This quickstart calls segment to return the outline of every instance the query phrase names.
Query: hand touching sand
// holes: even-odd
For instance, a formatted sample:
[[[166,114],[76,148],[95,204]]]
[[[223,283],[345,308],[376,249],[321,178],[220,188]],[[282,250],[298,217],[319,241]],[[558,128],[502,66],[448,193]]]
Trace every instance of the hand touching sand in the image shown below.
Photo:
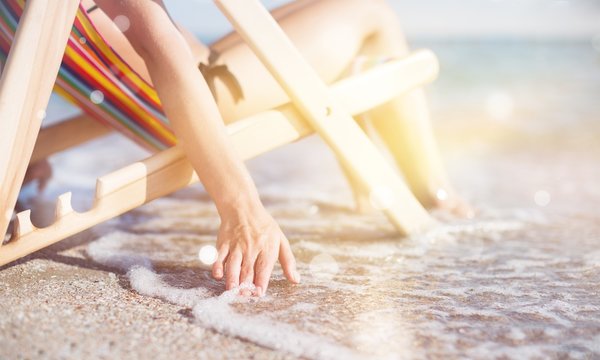
[[[275,262],[279,259],[286,278],[294,283],[300,282],[300,276],[296,269],[295,259],[287,239],[275,221],[261,205],[258,209],[233,208],[226,214],[222,214],[222,223],[218,235],[217,243],[218,255],[217,261],[213,264],[212,273],[216,279],[222,279],[225,275],[227,291],[242,284],[253,284],[257,287],[254,293],[246,289],[242,290],[241,294],[247,296],[252,295],[261,296],[266,293]]]

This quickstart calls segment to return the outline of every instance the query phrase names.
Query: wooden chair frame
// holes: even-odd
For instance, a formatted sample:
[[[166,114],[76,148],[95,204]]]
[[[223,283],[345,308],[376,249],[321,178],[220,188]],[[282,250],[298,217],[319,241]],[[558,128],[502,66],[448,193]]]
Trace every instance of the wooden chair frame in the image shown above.
[[[248,159],[316,132],[326,141],[344,165],[369,193],[386,196],[384,210],[401,234],[409,234],[432,225],[433,221],[399,177],[352,118],[389,101],[399,95],[434,80],[438,71],[437,58],[429,51],[418,51],[403,59],[396,60],[347,78],[327,87],[303,59],[274,20],[258,0],[215,0],[215,2],[289,95],[291,103],[251,116],[228,125],[227,130],[239,155],[244,159]],[[41,159],[54,153],[109,132],[105,127],[92,122],[86,114],[40,131],[41,121],[52,90],[80,0],[27,0],[25,8],[0,83],[0,216],[0,234],[4,234],[12,217],[13,209],[29,162]],[[180,147],[175,146],[98,179],[93,207],[83,214],[72,210],[69,192],[58,197],[55,224],[45,228],[37,228],[31,223],[29,210],[17,214],[11,239],[0,247],[0,265],[8,263],[116,216],[198,181],[196,174]],[[77,130],[80,136],[59,136]]]

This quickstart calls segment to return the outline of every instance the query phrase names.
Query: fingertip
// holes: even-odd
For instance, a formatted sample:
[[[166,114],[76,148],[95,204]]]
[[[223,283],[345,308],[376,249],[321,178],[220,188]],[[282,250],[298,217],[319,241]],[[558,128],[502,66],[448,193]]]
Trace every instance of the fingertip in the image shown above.
[[[289,281],[296,284],[300,282],[300,275],[297,270],[294,263],[292,262],[290,263],[282,264],[282,267],[284,274],[288,281]]]
[[[284,238],[281,244],[279,258],[279,260],[285,275],[288,280],[293,283],[300,283],[300,276],[296,268],[296,262],[288,240]]]
[[[221,280],[223,277],[223,273],[222,268],[215,268],[217,269],[213,269],[212,274],[214,279],[219,280]]]
[[[226,290],[231,290],[239,286],[239,282],[238,282],[236,277],[229,278],[231,277],[228,274],[226,281]]]
[[[228,291],[234,288],[239,286],[240,273],[241,257],[239,253],[233,253],[229,255],[229,258],[225,266],[226,282],[226,287]]]
[[[237,287],[238,285],[238,284],[232,281],[228,281],[226,284],[226,290],[228,291],[233,289]]]
[[[267,286],[262,286],[258,287],[260,288],[260,295],[258,296],[262,297],[266,296],[267,288]]]
[[[219,280],[223,279],[224,275],[224,263],[228,255],[229,251],[228,247],[226,245],[222,245],[219,249],[216,261],[213,263],[212,268],[212,273],[213,277],[217,280]]]
[[[260,295],[258,296],[262,297],[265,295],[268,287],[268,282],[266,282],[263,280],[261,281],[259,281],[256,285],[257,290],[260,291]]]
[[[293,281],[294,283],[299,284],[301,281],[301,277],[300,273],[296,270],[294,270],[293,273],[294,280]]]

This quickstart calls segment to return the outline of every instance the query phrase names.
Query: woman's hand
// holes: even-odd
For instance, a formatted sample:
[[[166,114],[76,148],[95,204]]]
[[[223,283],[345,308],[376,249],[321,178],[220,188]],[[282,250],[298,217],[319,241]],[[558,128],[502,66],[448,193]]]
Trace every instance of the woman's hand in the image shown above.
[[[221,213],[222,222],[220,228],[217,241],[218,257],[212,268],[213,277],[219,279],[226,278],[226,289],[229,290],[245,283],[256,285],[256,292],[252,295],[261,296],[266,293],[269,281],[275,262],[279,260],[286,278],[293,283],[297,283],[301,280],[296,268],[296,263],[288,241],[276,222],[261,204],[253,207],[241,206],[232,207]],[[252,294],[249,290],[245,289],[240,293],[247,296]]]

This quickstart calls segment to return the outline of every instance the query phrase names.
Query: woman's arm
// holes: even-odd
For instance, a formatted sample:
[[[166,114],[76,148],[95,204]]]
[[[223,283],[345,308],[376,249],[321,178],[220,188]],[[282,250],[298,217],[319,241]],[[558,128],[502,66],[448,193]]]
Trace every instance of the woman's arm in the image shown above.
[[[289,243],[277,224],[264,208],[259,198],[256,188],[243,163],[232,147],[219,111],[207,85],[197,68],[191,52],[183,37],[169,17],[161,0],[97,0],[96,2],[109,17],[114,18],[119,15],[126,16],[130,22],[130,27],[124,34],[145,62],[164,109],[180,142],[209,194],[215,203],[222,221],[217,240],[218,260],[213,266],[213,276],[218,279],[226,275],[226,288],[230,289],[242,283],[253,283],[265,293],[272,270],[278,256],[286,277],[291,281],[298,282],[299,278]]]

